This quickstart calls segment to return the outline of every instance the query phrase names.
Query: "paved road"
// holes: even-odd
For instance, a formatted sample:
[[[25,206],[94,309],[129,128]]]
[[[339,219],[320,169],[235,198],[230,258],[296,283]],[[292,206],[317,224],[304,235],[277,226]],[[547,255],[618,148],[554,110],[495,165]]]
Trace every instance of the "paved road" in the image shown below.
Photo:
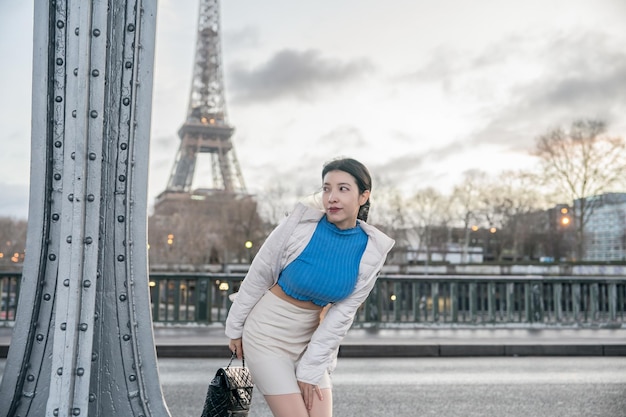
[[[342,358],[334,375],[334,415],[339,417],[420,416],[455,417],[626,417],[626,357],[497,357],[487,358],[459,357],[455,358],[394,358],[372,359]],[[224,359],[172,359],[159,359],[163,391],[173,417],[199,417],[208,382],[218,367],[224,365]],[[250,417],[272,417],[263,399],[255,392]],[[4,368],[4,360],[0,360],[0,373]]]

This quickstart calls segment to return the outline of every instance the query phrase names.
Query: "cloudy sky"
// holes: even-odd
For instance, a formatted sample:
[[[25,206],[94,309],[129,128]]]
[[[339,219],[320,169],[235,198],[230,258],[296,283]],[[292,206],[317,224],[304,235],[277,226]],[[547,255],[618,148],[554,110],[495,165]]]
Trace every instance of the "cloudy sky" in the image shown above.
[[[626,137],[626,2],[622,0],[436,0],[327,0],[305,1],[281,0],[223,0],[222,5],[223,56],[229,121],[236,129],[233,140],[248,189],[256,194],[278,184],[302,194],[313,192],[318,185],[322,163],[337,156],[353,156],[368,165],[375,178],[411,193],[431,185],[445,192],[460,181],[465,170],[477,168],[496,175],[506,169],[529,168],[534,162],[529,155],[537,136],[556,126],[567,126],[576,118],[600,118],[608,122],[610,133]],[[0,147],[0,216],[27,217],[29,177],[33,2],[0,1]],[[179,143],[177,132],[185,118],[191,79],[197,16],[197,0],[159,0],[153,109],[149,201],[165,189]],[[195,186],[210,185],[209,160],[201,158],[195,181]]]

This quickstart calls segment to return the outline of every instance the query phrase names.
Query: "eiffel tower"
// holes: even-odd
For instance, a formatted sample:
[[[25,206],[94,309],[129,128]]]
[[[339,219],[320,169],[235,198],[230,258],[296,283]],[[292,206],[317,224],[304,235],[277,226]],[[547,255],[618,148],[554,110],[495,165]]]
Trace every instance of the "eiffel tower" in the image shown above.
[[[149,224],[150,229],[151,265],[166,260],[173,263],[193,264],[223,262],[246,259],[251,255],[249,245],[256,235],[255,231],[259,222],[256,212],[256,201],[247,192],[231,138],[235,129],[228,122],[224,89],[221,49],[220,16],[219,0],[199,0],[198,26],[193,73],[186,120],[178,131],[180,143],[166,189],[156,198],[153,215]],[[199,153],[211,154],[212,188],[191,189]],[[153,261],[153,251],[158,254]]]
[[[224,92],[223,72],[221,52],[219,0],[200,0],[197,39],[192,83],[186,120],[178,132],[181,141],[167,187],[166,192],[190,192],[192,184],[198,153],[209,153],[211,157],[214,189],[229,192],[246,193],[246,189],[231,139],[234,129],[228,122]]]

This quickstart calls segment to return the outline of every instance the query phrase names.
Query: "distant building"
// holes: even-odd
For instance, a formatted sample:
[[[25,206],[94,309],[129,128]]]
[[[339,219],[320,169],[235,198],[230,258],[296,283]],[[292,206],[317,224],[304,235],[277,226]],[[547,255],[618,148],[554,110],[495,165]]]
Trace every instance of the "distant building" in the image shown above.
[[[626,260],[626,193],[608,193],[591,198],[594,207],[584,227],[585,235],[584,255],[582,260],[589,261],[622,261]]]

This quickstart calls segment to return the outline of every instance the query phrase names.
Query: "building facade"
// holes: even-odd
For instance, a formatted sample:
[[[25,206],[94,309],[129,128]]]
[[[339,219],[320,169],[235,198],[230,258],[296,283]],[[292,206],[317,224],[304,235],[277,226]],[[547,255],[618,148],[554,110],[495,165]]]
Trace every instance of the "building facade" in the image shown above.
[[[594,207],[584,227],[585,234],[584,255],[583,260],[588,261],[626,261],[626,193],[607,193],[593,198]]]

